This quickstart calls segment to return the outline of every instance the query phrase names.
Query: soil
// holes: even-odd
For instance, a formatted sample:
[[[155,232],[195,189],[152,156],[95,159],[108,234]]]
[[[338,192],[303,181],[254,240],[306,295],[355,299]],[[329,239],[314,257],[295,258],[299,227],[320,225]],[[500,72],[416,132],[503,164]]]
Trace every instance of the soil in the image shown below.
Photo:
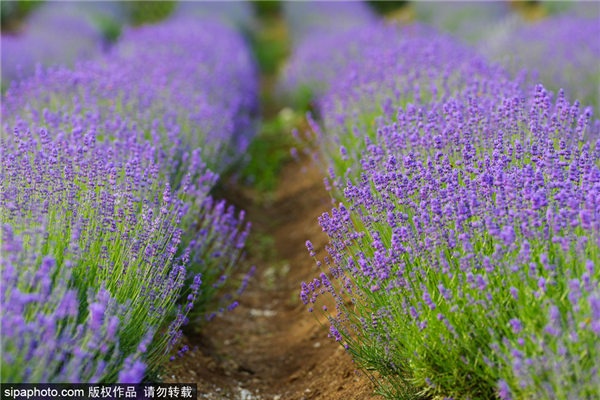
[[[191,349],[185,356],[170,363],[162,380],[172,383],[197,383],[200,399],[278,400],[323,399],[374,399],[373,386],[365,374],[358,372],[350,357],[339,344],[329,338],[327,323],[308,311],[299,299],[300,282],[312,279],[320,273],[305,247],[306,240],[311,239],[320,260],[324,256],[327,239],[317,221],[317,217],[331,208],[331,199],[324,188],[322,174],[308,161],[292,161],[281,170],[278,188],[269,202],[264,197],[247,189],[233,186],[225,189],[224,197],[237,206],[247,211],[247,217],[252,223],[252,232],[249,240],[247,261],[258,269],[240,300],[240,304],[234,311],[226,313],[202,327],[201,333],[187,334],[184,339]]]

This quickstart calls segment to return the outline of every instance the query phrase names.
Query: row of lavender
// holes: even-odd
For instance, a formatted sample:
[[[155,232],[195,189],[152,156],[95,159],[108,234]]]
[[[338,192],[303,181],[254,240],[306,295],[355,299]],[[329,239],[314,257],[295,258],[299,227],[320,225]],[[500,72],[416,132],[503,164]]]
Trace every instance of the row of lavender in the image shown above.
[[[181,19],[127,31],[106,57],[68,69],[59,67],[41,71],[10,86],[2,101],[2,158],[0,203],[2,231],[2,382],[138,382],[149,374],[155,374],[177,348],[182,328],[190,318],[207,318],[236,306],[235,296],[243,290],[249,275],[239,263],[249,226],[244,223],[244,214],[211,197],[209,192],[227,163],[243,152],[252,134],[257,101],[256,67],[242,37],[235,31],[214,21]]]
[[[390,398],[600,398],[600,121],[592,120],[592,108],[568,100],[564,90],[553,94],[540,85],[529,85],[527,80],[515,78],[468,47],[425,26],[389,26],[365,22],[365,26],[320,39],[320,48],[309,41],[301,43],[288,69],[285,84],[292,91],[304,86],[321,91],[314,102],[322,122],[312,122],[316,157],[330,176],[325,180],[339,205],[318,220],[330,239],[320,277],[302,284],[301,297],[313,312],[323,295],[335,299],[336,310],[320,307],[329,321],[331,337],[342,344],[365,371],[376,371],[379,392]],[[312,257],[317,251],[307,242]]]

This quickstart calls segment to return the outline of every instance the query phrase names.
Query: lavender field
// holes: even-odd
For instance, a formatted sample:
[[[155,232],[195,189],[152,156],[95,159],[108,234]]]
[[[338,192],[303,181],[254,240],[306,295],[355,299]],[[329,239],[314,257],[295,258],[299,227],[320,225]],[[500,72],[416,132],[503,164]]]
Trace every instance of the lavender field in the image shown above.
[[[0,153],[0,333],[0,383],[196,383],[198,399],[600,399],[600,26],[600,2],[163,2],[38,2],[6,1],[2,3],[2,87]]]

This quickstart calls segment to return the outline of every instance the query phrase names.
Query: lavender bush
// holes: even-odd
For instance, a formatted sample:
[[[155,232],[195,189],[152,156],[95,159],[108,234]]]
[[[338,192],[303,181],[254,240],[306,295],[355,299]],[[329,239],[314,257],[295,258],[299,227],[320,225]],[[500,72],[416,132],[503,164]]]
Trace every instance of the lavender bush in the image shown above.
[[[151,141],[160,176],[168,180],[173,190],[194,183],[204,189],[187,197],[191,209],[181,223],[185,232],[182,238],[184,244],[193,244],[193,269],[203,274],[203,305],[211,298],[210,294],[228,281],[240,256],[249,226],[242,226],[243,214],[235,215],[233,209],[211,199],[207,193],[218,177],[214,174],[202,172],[207,164],[211,170],[222,171],[244,149],[254,131],[251,112],[256,105],[256,83],[253,78],[255,70],[243,41],[229,28],[210,22],[199,24],[189,20],[127,31],[118,46],[101,62],[83,64],[74,70],[56,69],[41,72],[30,79],[17,83],[7,92],[4,111],[7,116],[19,114],[25,119],[44,124],[51,122],[56,129],[62,129],[63,113],[83,113],[89,121],[101,121],[100,126],[95,126],[100,140],[126,140],[132,134]],[[200,315],[204,307],[194,309]],[[213,49],[215,39],[221,42]],[[39,121],[48,117],[51,121]]]
[[[341,65],[345,64],[347,56],[353,59],[361,57],[361,49],[354,45],[361,40],[352,34],[376,23],[377,18],[365,2],[344,2],[284,2],[283,7],[284,14],[289,30],[289,35],[293,43],[291,55],[280,80],[278,90],[281,96],[290,98],[297,106],[302,106],[314,96],[320,96],[326,91],[327,85],[335,79]]]
[[[600,346],[599,299],[597,191],[600,174],[600,122],[591,122],[591,108],[581,111],[578,103],[570,104],[561,91],[555,99],[540,85],[533,94],[500,95],[493,108],[476,96],[457,95],[440,102],[424,103],[418,110],[400,107],[396,123],[379,128],[376,140],[362,153],[360,179],[346,184],[341,205],[319,219],[321,225],[330,238],[328,272],[302,286],[301,298],[312,307],[324,293],[336,298],[336,311],[327,312],[332,337],[343,344],[363,368],[379,372],[381,392],[391,397],[516,398],[598,398]]]
[[[120,66],[126,65],[130,67],[131,74],[159,58],[163,63],[148,71],[147,82],[160,82],[161,92],[153,94],[162,97],[161,106],[167,108],[161,114],[170,114],[183,119],[180,124],[188,146],[203,148],[204,158],[211,161],[209,168],[221,173],[231,160],[245,151],[255,130],[254,118],[258,107],[258,88],[257,69],[247,46],[240,34],[227,25],[204,18],[176,18],[157,27],[150,26],[126,32],[113,54]]]
[[[255,65],[243,40],[235,31],[221,24],[204,20],[173,20],[160,25],[126,30],[118,44],[102,59],[92,63],[83,63],[73,70],[57,69],[41,72],[29,79],[15,83],[7,92],[7,113],[14,113],[26,108],[55,111],[80,109],[97,111],[101,116],[126,115],[144,132],[146,138],[155,140],[164,148],[170,148],[171,153],[165,154],[167,161],[184,166],[191,150],[201,146],[204,160],[213,171],[222,172],[246,147],[255,130],[254,114],[257,108],[257,87]]]
[[[139,382],[143,378],[146,368],[143,358],[149,341],[153,337],[154,330],[147,330],[147,337],[140,342],[136,351],[125,358],[127,351],[119,348],[119,336],[123,334],[122,328],[132,316],[124,305],[119,305],[105,288],[95,291],[90,289],[84,298],[86,302],[83,306],[80,302],[81,293],[71,287],[72,270],[68,268],[59,268],[54,258],[47,256],[40,261],[38,254],[26,253],[23,248],[24,237],[15,237],[10,226],[4,225],[2,235],[2,285],[0,292],[3,307],[0,313],[3,330],[3,337],[1,342],[3,367],[1,374],[2,382],[81,382],[98,383],[117,373],[119,382]],[[30,243],[43,237],[44,231],[40,230],[23,234]],[[72,266],[72,255],[69,260],[62,261]],[[31,265],[39,265],[39,269],[33,269]]]
[[[207,163],[223,168],[228,156],[243,148],[250,132],[250,116],[241,109],[252,106],[252,83],[242,82],[253,71],[245,52],[232,52],[243,43],[232,36],[234,32],[214,26],[213,33],[228,33],[220,38],[233,44],[214,57],[231,56],[230,64],[188,62],[190,46],[195,42],[204,52],[213,51],[207,40],[187,43],[188,37],[199,38],[201,28],[183,33],[179,25],[164,25],[127,33],[123,43],[103,60],[79,65],[73,70],[58,68],[38,72],[35,76],[12,86],[2,100],[2,155],[0,220],[10,237],[21,238],[13,260],[1,269],[19,288],[3,292],[2,302],[31,297],[31,304],[7,309],[3,316],[16,329],[1,342],[7,358],[29,360],[40,351],[77,364],[89,364],[82,374],[50,367],[47,373],[50,381],[97,379],[104,381],[139,381],[146,370],[154,373],[178,341],[187,318],[208,315],[237,304],[230,294],[215,303],[215,297],[236,273],[249,226],[244,226],[243,215],[208,195],[218,176],[207,168]],[[54,338],[41,346],[32,335],[27,347],[18,346],[19,329],[36,330],[35,318],[46,314],[49,323],[38,331]],[[7,379],[18,381],[37,378],[24,361],[7,372]],[[44,300],[64,292],[78,301],[78,313],[62,310],[65,306]],[[54,273],[49,287],[28,286],[28,277],[47,275],[50,268]],[[220,92],[215,86],[212,68],[222,68],[223,85]],[[71,345],[58,349],[53,345],[69,340]],[[23,277],[10,271],[23,270]],[[195,148],[204,140],[205,148]],[[230,91],[238,91],[239,100]],[[88,332],[86,320],[94,332]],[[198,57],[212,57],[201,52]]]
[[[426,127],[426,117],[419,109],[420,104],[447,100],[456,94],[478,98],[482,109],[478,114],[484,114],[498,97],[517,93],[520,82],[512,79],[497,65],[488,62],[471,49],[450,36],[442,34],[424,25],[416,24],[403,27],[392,25],[375,25],[339,35],[323,55],[322,64],[340,54],[339,61],[331,71],[338,79],[326,75],[323,79],[327,90],[315,101],[318,115],[322,118],[320,124],[312,123],[313,130],[316,134],[316,157],[337,185],[344,183],[347,178],[357,178],[361,154],[378,136],[378,127],[396,121],[398,107],[410,109],[410,120],[419,119],[423,125],[411,129],[412,135],[418,136],[420,131]],[[304,59],[296,58],[294,74],[302,76],[301,70],[308,71],[311,65],[321,65],[315,56]],[[440,138],[446,134],[440,129]]]
[[[517,72],[524,68],[536,73],[532,79],[540,82],[555,91],[563,88],[569,97],[579,100],[582,104],[594,106],[597,110],[600,103],[600,42],[591,38],[600,37],[600,9],[598,4],[590,4],[596,11],[585,17],[569,15],[557,15],[529,24],[521,23],[516,26],[511,26],[509,32],[498,32],[498,35],[482,42],[480,47],[483,53],[493,59],[500,61],[512,71]]]
[[[11,278],[11,270],[17,270],[16,282],[5,290],[3,305],[11,301],[12,296],[39,296],[35,303],[21,310],[24,324],[35,324],[46,311],[45,304],[52,305],[50,298],[64,291],[82,306],[54,305],[78,310],[89,308],[89,312],[66,314],[59,308],[47,308],[49,318],[74,317],[72,321],[48,320],[53,324],[68,324],[72,329],[64,331],[57,327],[55,341],[71,340],[71,347],[60,349],[52,347],[59,342],[45,342],[38,348],[48,354],[61,353],[61,357],[76,362],[85,362],[76,351],[92,339],[98,347],[86,357],[100,363],[115,348],[103,349],[113,340],[118,346],[118,352],[111,356],[116,359],[107,366],[99,364],[93,378],[113,381],[126,357],[135,356],[140,345],[146,348],[143,360],[137,355],[134,363],[144,362],[155,370],[178,340],[181,328],[198,292],[198,284],[190,288],[189,308],[177,311],[177,301],[184,290],[190,248],[177,257],[182,235],[181,223],[190,207],[185,197],[210,189],[206,184],[199,188],[189,185],[173,191],[160,178],[151,143],[140,141],[133,131],[127,141],[98,141],[94,124],[75,116],[62,115],[65,132],[51,126],[50,130],[18,121],[12,134],[4,131],[2,143],[3,154],[1,216],[7,235],[21,238],[21,244],[14,246],[14,261],[2,270]],[[87,318],[96,329],[114,316],[119,324],[91,339],[74,329]],[[20,337],[18,330],[3,339],[4,355],[12,357],[11,351],[35,351],[35,348],[22,348],[10,340]],[[27,377],[28,363],[15,363],[16,376]],[[58,370],[48,370],[53,382],[66,377],[76,380]],[[40,276],[42,287],[30,286],[32,276]],[[104,299],[95,306],[91,299]]]

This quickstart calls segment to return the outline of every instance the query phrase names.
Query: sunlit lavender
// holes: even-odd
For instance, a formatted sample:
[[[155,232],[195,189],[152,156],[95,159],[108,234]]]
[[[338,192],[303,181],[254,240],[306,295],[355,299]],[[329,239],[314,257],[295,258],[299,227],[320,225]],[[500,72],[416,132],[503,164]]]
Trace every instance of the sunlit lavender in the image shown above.
[[[326,71],[332,65],[331,74],[322,78],[325,83],[319,85],[327,89],[313,100],[321,122],[311,124],[316,135],[316,157],[335,184],[357,176],[360,168],[360,155],[376,138],[379,127],[396,121],[398,107],[406,107],[411,114],[410,119],[418,118],[422,120],[426,117],[419,109],[419,105],[431,101],[445,101],[458,92],[465,96],[480,97],[482,107],[488,107],[495,102],[498,96],[515,94],[520,82],[512,79],[500,66],[488,62],[469,47],[449,35],[442,34],[424,25],[417,24],[404,27],[393,25],[375,25],[339,35],[318,53],[308,58],[295,57],[292,71],[298,77],[308,76],[312,65],[319,65],[317,54],[323,63],[339,54],[339,64],[331,61],[319,70]],[[419,133],[426,125],[411,128],[411,135],[418,137]],[[447,140],[447,134],[440,129],[438,140]],[[485,117],[485,110],[480,110],[481,118]]]
[[[28,107],[41,110],[45,108],[56,112],[59,108],[72,110],[76,107],[93,109],[102,115],[127,115],[148,138],[152,137],[165,148],[172,147],[166,155],[171,163],[186,163],[191,148],[202,147],[203,157],[213,171],[220,172],[245,149],[255,130],[254,114],[257,108],[257,87],[254,64],[242,40],[235,31],[218,23],[203,21],[199,23],[184,20],[160,25],[127,30],[118,45],[102,59],[92,63],[82,63],[73,70],[58,68],[40,72],[31,78],[15,83],[8,91],[6,97],[5,114],[13,113]],[[218,47],[214,41],[214,36],[220,41]]]

